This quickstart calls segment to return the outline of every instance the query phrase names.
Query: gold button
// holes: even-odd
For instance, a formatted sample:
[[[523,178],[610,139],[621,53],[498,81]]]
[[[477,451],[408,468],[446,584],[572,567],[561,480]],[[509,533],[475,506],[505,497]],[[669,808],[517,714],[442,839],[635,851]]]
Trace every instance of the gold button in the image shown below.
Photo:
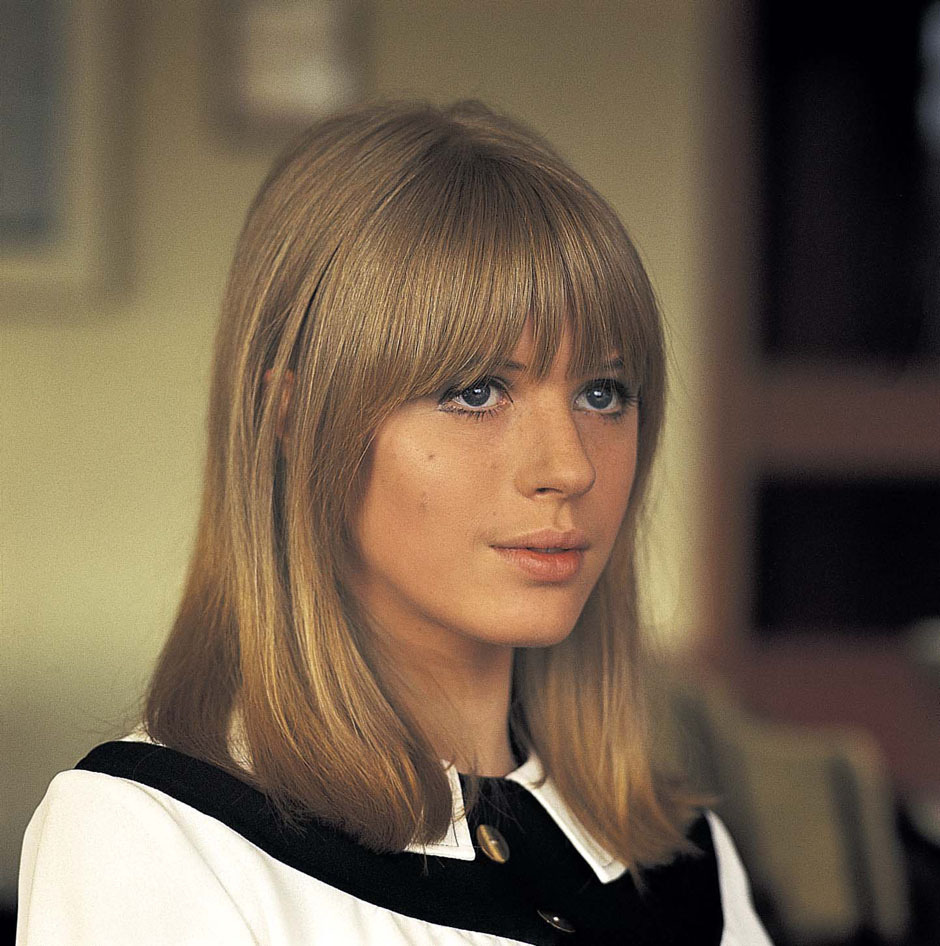
[[[480,824],[475,831],[478,844],[485,855],[495,862],[502,864],[508,861],[510,854],[509,846],[499,831],[493,827],[485,824]]]
[[[573,933],[576,931],[574,926],[566,919],[549,911],[537,910],[540,917],[551,926],[561,931],[568,933]]]

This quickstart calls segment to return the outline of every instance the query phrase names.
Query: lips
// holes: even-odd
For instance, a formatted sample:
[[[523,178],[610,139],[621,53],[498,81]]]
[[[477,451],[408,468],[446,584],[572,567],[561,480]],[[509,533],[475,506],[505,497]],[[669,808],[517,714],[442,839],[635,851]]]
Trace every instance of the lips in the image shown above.
[[[544,529],[521,534],[492,544],[495,549],[525,549],[535,551],[552,552],[587,549],[589,544],[584,533],[579,530],[571,530],[563,531]]]
[[[492,546],[501,558],[531,579],[541,582],[563,582],[575,577],[581,568],[585,551],[589,546],[586,536],[578,530],[561,531],[551,530],[541,530],[516,536]]]
[[[552,552],[541,549],[517,548],[495,548],[496,553],[506,562],[529,578],[539,582],[563,582],[574,578],[581,569],[584,553],[582,549],[570,549]]]

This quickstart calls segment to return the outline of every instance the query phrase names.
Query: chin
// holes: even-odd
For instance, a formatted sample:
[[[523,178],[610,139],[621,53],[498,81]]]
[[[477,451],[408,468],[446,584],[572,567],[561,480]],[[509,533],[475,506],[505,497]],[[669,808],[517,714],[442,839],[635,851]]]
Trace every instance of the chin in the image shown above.
[[[551,647],[560,644],[570,636],[570,631],[555,636],[543,635],[537,638],[533,637],[519,640],[513,646],[519,649],[538,649]]]
[[[504,638],[511,638],[505,643],[515,647],[547,647],[560,643],[569,637],[574,629],[577,619],[577,614],[573,619],[551,620],[542,620],[535,624],[529,619],[525,622],[514,626],[511,621],[503,625],[503,632],[500,636]]]

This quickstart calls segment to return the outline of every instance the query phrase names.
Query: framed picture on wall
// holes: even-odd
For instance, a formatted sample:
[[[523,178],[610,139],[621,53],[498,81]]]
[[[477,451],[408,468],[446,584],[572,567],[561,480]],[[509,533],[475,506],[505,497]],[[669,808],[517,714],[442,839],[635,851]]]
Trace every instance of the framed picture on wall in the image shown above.
[[[354,103],[363,95],[366,82],[366,0],[216,0],[207,43],[212,79],[212,108],[223,126],[237,134],[254,135],[270,132],[292,132],[329,113]]]
[[[119,126],[123,47],[118,24],[119,6],[106,0],[5,0],[0,6],[0,293],[92,290],[113,280],[118,265],[115,253],[115,206],[127,164],[121,160]]]

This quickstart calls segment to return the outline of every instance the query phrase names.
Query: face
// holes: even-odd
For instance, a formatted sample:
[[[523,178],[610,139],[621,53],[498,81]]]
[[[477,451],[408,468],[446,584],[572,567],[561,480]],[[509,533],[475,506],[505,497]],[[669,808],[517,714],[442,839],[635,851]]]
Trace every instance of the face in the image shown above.
[[[357,528],[361,563],[354,590],[383,635],[445,656],[476,648],[550,645],[564,639],[572,629],[609,556],[628,504],[636,463],[638,409],[634,389],[615,359],[582,377],[568,376],[570,341],[565,337],[548,376],[537,382],[526,371],[533,345],[527,330],[506,366],[473,386],[407,402],[380,426],[371,449],[369,478]]]

